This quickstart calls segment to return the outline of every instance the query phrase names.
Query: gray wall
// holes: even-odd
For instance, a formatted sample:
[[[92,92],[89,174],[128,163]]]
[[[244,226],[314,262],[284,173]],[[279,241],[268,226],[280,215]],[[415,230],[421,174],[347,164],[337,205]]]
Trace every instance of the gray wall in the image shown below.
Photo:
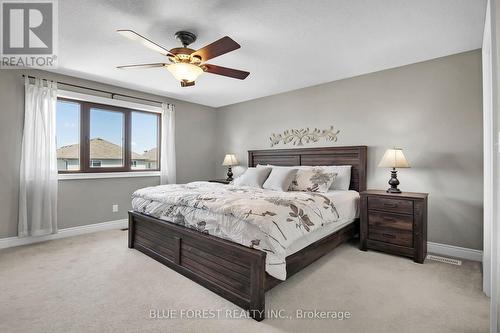
[[[64,228],[73,227],[97,223],[122,219],[126,218],[127,211],[131,208],[131,194],[136,190],[143,187],[159,185],[159,177],[136,177],[132,178],[87,179],[73,180],[59,180],[58,207],[58,222],[59,228]],[[113,203],[119,205],[119,211],[116,213],[111,212]],[[17,233],[17,224],[15,224],[15,233]]]
[[[177,180],[181,183],[196,180],[204,180],[212,178],[215,172],[215,160],[213,154],[215,143],[215,114],[212,108],[204,106],[147,94],[76,78],[47,72],[12,70],[0,70],[0,153],[2,157],[2,168],[0,168],[0,238],[17,235],[19,169],[24,109],[24,82],[21,74],[37,75],[41,77],[134,96],[174,103],[176,107],[176,141],[177,163]],[[130,206],[130,196],[133,191],[142,187],[159,184],[159,177],[141,177],[139,178],[126,178],[83,180],[59,180],[58,220],[60,228],[72,227],[126,218],[126,213]],[[112,213],[112,204],[118,204],[120,209],[119,213]],[[65,90],[70,88],[62,86]]]
[[[232,105],[217,109],[217,162],[222,161],[224,153],[235,153],[242,165],[246,165],[247,150],[269,148],[269,135],[291,128],[315,127],[326,128],[332,125],[341,131],[335,145],[369,145],[368,172],[368,188],[384,189],[388,187],[389,170],[376,167],[386,148],[395,146],[403,148],[412,168],[398,171],[403,191],[429,192],[429,220],[428,235],[429,241],[482,250],[482,123],[481,52],[477,50],[420,63],[329,83]],[[226,170],[218,165],[217,174],[222,177]],[[319,142],[309,146],[328,146],[332,143]],[[282,145],[274,148],[287,148]]]

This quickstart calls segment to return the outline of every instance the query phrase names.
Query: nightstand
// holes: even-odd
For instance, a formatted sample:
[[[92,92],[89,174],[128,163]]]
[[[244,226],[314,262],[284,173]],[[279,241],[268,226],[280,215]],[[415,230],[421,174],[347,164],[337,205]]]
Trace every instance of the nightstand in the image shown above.
[[[365,251],[371,249],[412,258],[416,263],[423,263],[427,253],[427,193],[421,193],[403,192],[398,194],[377,190],[369,190],[360,193],[361,197],[360,228],[360,249]]]
[[[231,182],[225,179],[211,179],[213,180],[209,180],[209,182],[219,183],[224,184],[228,184]]]

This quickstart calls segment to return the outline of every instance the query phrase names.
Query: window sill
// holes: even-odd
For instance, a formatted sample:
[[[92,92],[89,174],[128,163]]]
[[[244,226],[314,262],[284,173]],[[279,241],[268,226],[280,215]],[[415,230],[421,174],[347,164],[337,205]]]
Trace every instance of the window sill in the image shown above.
[[[58,180],[66,180],[87,179],[96,179],[117,178],[121,178],[144,177],[149,177],[160,176],[160,171],[137,171],[135,172],[118,172],[96,173],[74,173],[58,174]]]

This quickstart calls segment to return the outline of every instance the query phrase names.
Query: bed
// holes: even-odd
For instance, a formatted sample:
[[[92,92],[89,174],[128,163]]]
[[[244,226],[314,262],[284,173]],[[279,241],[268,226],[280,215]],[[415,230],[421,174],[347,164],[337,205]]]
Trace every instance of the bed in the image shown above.
[[[283,233],[283,225],[273,227],[269,214],[280,205],[268,206],[271,202],[286,200],[289,192],[283,192],[280,197],[272,198],[266,190],[254,190],[247,193],[247,189],[212,183],[196,183],[140,190],[134,197],[134,211],[129,212],[129,247],[137,249],[245,309],[253,319],[260,321],[265,318],[265,292],[341,244],[359,233],[359,219],[346,218],[342,220],[331,216],[337,208],[349,212],[353,210],[352,203],[358,192],[366,190],[366,146],[361,146],[267,150],[248,151],[248,167],[268,164],[281,166],[318,165],[351,165],[350,191],[334,192],[323,195],[296,194],[293,198],[309,202],[307,207],[303,204],[304,212],[309,206],[316,211],[323,209],[324,220],[332,220],[336,222],[319,226],[313,219],[306,232],[297,226],[298,234],[293,230]],[[258,231],[265,225],[271,226],[263,231],[272,241],[259,243],[260,239],[255,242],[243,239],[216,236],[220,225],[211,229],[209,216],[203,216],[202,223],[187,225],[183,219],[181,224],[174,214],[157,214],[153,213],[168,210],[160,202],[160,198],[172,207],[185,206],[193,210],[199,205],[203,205],[201,212],[214,212],[232,218],[239,218],[238,204],[246,195],[253,196],[255,206],[251,210],[262,224],[246,223],[238,224],[238,235],[250,233],[239,230],[248,225]],[[188,191],[185,197],[190,198],[189,191],[199,200],[193,205],[186,202],[170,202],[168,198],[176,198],[175,191]],[[339,205],[331,209],[324,203],[331,199]],[[200,193],[207,193],[200,202]],[[288,243],[278,239],[281,235]],[[187,216],[185,209],[181,214]]]

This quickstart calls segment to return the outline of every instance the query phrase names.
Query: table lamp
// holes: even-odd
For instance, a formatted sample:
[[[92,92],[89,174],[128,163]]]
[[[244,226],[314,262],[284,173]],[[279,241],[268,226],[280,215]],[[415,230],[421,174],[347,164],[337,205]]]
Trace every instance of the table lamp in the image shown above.
[[[228,181],[232,181],[233,179],[232,166],[238,165],[238,162],[234,154],[226,154],[224,160],[222,164],[224,166],[228,166],[227,178],[225,179]]]
[[[403,153],[402,149],[398,148],[394,148],[392,149],[387,149],[382,158],[382,159],[377,167],[381,167],[392,168],[391,173],[391,177],[389,183],[391,187],[385,192],[392,193],[401,193],[397,186],[401,183],[399,181],[397,178],[397,173],[396,168],[409,168],[410,166]]]

